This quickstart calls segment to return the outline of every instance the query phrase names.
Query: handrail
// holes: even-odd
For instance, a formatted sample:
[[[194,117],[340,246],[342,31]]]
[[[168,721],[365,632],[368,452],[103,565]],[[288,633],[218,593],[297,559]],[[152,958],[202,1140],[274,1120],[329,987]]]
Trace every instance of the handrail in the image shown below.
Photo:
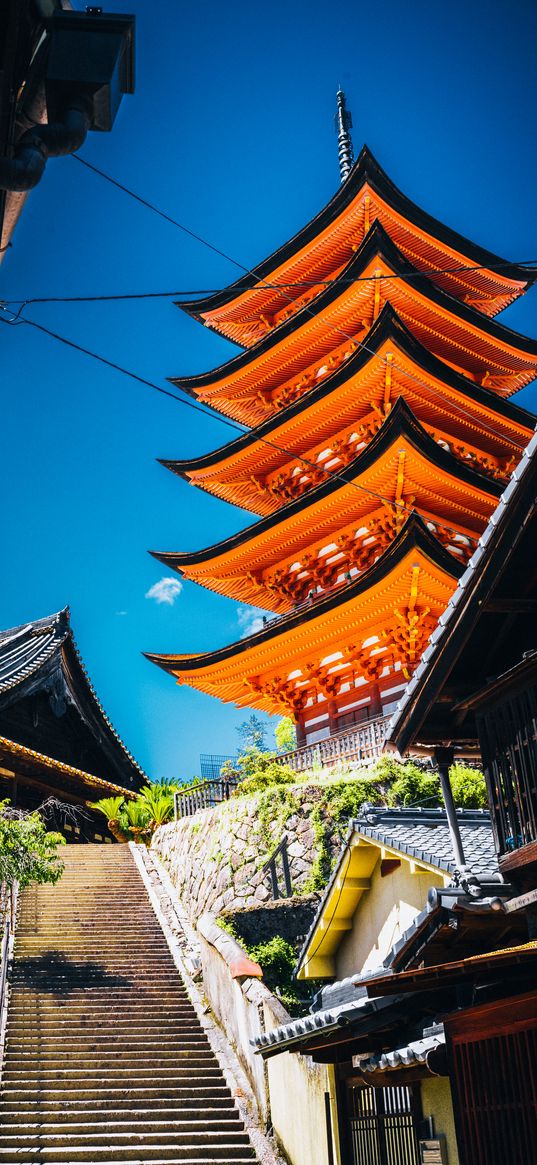
[[[0,921],[2,928],[2,938],[0,950],[0,1076],[2,1069],[4,1048],[7,1020],[8,993],[7,988],[9,967],[13,952],[14,936],[19,886],[18,882],[14,882],[10,887],[3,883],[0,889],[1,914]]]
[[[222,777],[215,780],[207,780],[184,791],[178,790],[174,793],[174,821],[178,822],[179,818],[192,815],[201,809],[211,808],[220,803],[229,799],[231,792],[239,782],[233,777]]]

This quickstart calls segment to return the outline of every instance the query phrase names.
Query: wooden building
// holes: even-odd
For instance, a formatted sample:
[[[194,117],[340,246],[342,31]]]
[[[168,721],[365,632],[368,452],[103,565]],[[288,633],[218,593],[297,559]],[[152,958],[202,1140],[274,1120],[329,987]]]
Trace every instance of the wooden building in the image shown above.
[[[75,643],[67,609],[53,615],[0,633],[0,796],[8,799],[15,808],[34,809],[48,802],[48,820],[70,840],[109,840],[102,816],[88,808],[88,803],[107,796],[131,796],[148,780],[109,721],[91,684]]]
[[[458,1007],[445,1016],[449,1076],[454,1094],[460,1165],[523,1165],[534,1158],[537,1141],[537,992],[536,988],[537,916],[537,434],[530,443],[477,548],[388,731],[388,745],[402,752],[433,753],[444,766],[456,755],[480,754],[486,778],[500,872],[512,888],[511,898],[502,905],[505,919],[518,918],[523,941],[505,942],[503,952],[493,953],[486,946],[476,962],[426,967],[407,977],[396,975],[381,988],[392,993],[416,992],[433,1001],[448,980],[458,991]],[[482,983],[475,980],[476,967],[481,969]],[[378,995],[378,985],[370,984],[371,991]]]
[[[263,629],[240,642],[208,652],[147,656],[179,681],[237,705],[295,717],[299,744],[311,743],[362,721],[377,721],[393,711],[531,433],[534,419],[508,399],[537,375],[537,345],[495,321],[495,315],[526,290],[536,274],[506,263],[436,221],[400,193],[365,147],[335,197],[301,232],[237,283],[211,297],[180,305],[194,318],[244,349],[215,371],[173,382],[200,401],[252,428],[220,449],[190,461],[164,461],[167,468],[198,487],[256,514],[259,519],[236,535],[200,551],[154,552],[157,558],[189,580],[267,611]]]
[[[123,93],[134,92],[134,17],[103,12],[100,6],[88,6],[85,11],[75,11],[72,5],[61,0],[5,0],[0,7],[0,262],[11,244],[12,235],[28,194],[41,180],[48,158],[73,153],[80,148],[89,130],[110,131]]]
[[[309,1015],[267,1032],[256,1040],[258,1053],[267,1060],[270,1081],[272,1057],[287,1053],[310,1057],[315,1064],[325,1066],[325,1088],[332,1099],[327,1137],[345,1165],[422,1165],[423,1160],[460,1165],[446,1046],[446,1017],[455,1011],[460,984],[482,986],[497,967],[509,967],[519,982],[537,966],[537,949],[515,957],[503,949],[509,941],[519,949],[525,936],[524,920],[515,912],[505,912],[513,889],[501,879],[490,818],[487,810],[457,810],[457,821],[468,859],[464,876],[457,865],[447,815],[443,809],[387,809],[369,806],[350,824],[338,859],[295,967],[297,977],[323,983]],[[420,988],[431,968],[431,991]]]

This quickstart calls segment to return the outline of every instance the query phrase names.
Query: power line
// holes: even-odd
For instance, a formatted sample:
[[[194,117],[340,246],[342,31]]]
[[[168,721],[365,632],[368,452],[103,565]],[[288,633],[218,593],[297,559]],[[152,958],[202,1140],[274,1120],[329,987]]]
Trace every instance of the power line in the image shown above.
[[[197,241],[247,274],[253,274],[250,269],[204,238],[126,186],[76,153],[69,156],[104,179],[165,220],[176,227],[188,236]]]
[[[173,400],[177,403],[224,425],[243,435],[249,433],[247,429],[235,422],[209,411],[201,404],[188,400],[183,396],[178,396],[173,392],[109,359],[55,332],[36,321],[23,317],[18,320],[9,320],[0,316],[0,322],[13,326],[23,324],[30,326],[70,348],[91,358],[119,373]],[[325,468],[303,456],[292,452],[279,444],[259,436],[258,440],[275,451],[299,461],[309,468],[322,473],[329,479],[334,478],[362,493],[366,494],[385,504],[392,506],[410,515],[416,510],[402,502],[396,502],[372,489],[348,479],[342,472]],[[450,526],[435,517],[435,525],[451,534],[460,535],[460,530]]]
[[[69,155],[121,190],[198,241],[203,245],[242,269],[247,274],[252,276],[257,280],[255,272],[216,247],[202,236],[194,232],[131,190],[126,186],[82,158],[78,155]],[[438,398],[447,402],[458,411],[460,415],[475,420],[471,413],[455,403],[448,397],[424,382],[414,374],[392,362],[391,367],[415,382],[422,388],[433,392]],[[363,342],[358,340],[340,328],[333,329],[344,338],[363,350],[379,359],[387,366],[388,362],[385,357],[381,357]],[[482,427],[493,436],[505,440],[504,434],[482,421]],[[307,304],[302,310],[313,318],[316,312]],[[407,279],[407,275],[403,274],[399,276],[383,276],[378,278],[398,278]],[[286,295],[287,300],[291,305],[294,301],[291,296]],[[377,277],[365,277],[369,280]]]
[[[2,322],[9,323],[26,323],[52,338],[78,351],[149,388],[203,415],[207,416],[244,435],[248,430],[236,423],[228,420],[219,415],[215,416],[201,405],[181,397],[157,384],[83,346],[78,344],[34,321],[21,316],[22,309],[32,301],[16,301],[22,304],[17,317],[10,321],[4,318]],[[254,272],[199,235],[146,200],[112,177],[78,156],[72,155],[77,160],[119,189],[197,241],[228,261],[241,268],[247,274],[257,278]],[[280,445],[265,438],[257,437],[263,444],[307,466],[323,473],[327,478],[334,477],[364,493],[368,494],[385,504],[393,504],[392,500],[368,488],[348,480],[345,475],[336,470],[328,470],[304,457],[294,453]],[[387,365],[387,360],[371,349],[363,342],[339,328],[333,329],[344,338]],[[396,368],[404,375],[430,391],[432,386],[426,384],[417,377],[392,362],[391,369]],[[453,534],[461,534],[458,530],[438,520],[437,526]],[[374,276],[358,278],[351,282],[371,281],[379,278]],[[411,514],[412,508],[402,504],[397,507]],[[315,313],[307,304],[303,310],[313,317]],[[405,274],[400,276],[381,276],[385,279],[405,278]],[[328,282],[337,284],[337,279]],[[284,285],[277,285],[279,290]],[[499,435],[495,430],[488,430]],[[147,298],[145,293],[140,297]],[[55,297],[51,297],[48,302],[52,301]],[[292,302],[291,297],[285,296]],[[415,271],[415,275],[422,274]],[[443,397],[437,391],[438,396]]]
[[[391,282],[416,278],[425,278],[435,282],[438,276],[486,270],[497,270],[514,266],[537,267],[537,258],[514,263],[503,262],[493,265],[469,265],[450,268],[422,269],[413,269],[403,273],[399,273],[325,279],[300,280],[277,283],[261,281],[253,287],[248,284],[233,283],[233,290],[237,293],[254,291],[259,287],[269,290],[280,291],[314,287],[349,286],[361,283]],[[23,304],[27,305],[57,303],[101,302],[139,300],[155,298],[173,298],[183,296],[197,296],[202,297],[218,294],[221,288],[174,289],[176,290],[67,296],[47,296],[12,298],[2,301],[7,304]]]

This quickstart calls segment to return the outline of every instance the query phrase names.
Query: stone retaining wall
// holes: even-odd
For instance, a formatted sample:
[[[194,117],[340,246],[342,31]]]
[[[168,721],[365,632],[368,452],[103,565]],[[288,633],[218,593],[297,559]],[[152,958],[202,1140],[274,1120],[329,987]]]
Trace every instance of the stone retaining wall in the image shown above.
[[[279,788],[272,793],[268,804],[266,794],[233,798],[223,804],[161,827],[153,837],[152,847],[164,862],[180,897],[191,918],[195,919],[206,911],[214,915],[248,906],[261,906],[272,898],[268,875],[260,869],[280,841],[283,833],[287,836],[293,893],[306,893],[318,845],[311,819],[312,811],[322,798],[323,792],[318,786],[302,785]],[[340,839],[332,836],[333,823],[327,818],[325,842],[332,857],[339,851]]]

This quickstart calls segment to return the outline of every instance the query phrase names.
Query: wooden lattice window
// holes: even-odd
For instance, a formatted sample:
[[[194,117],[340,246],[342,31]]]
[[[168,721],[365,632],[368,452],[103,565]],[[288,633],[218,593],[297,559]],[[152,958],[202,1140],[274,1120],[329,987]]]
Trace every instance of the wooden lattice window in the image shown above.
[[[418,1110],[417,1096],[414,1089],[406,1086],[374,1088],[352,1084],[348,1088],[347,1142],[350,1152],[349,1165],[420,1165],[417,1132]]]
[[[537,1147],[537,995],[523,997],[467,1012],[446,1026],[451,1027],[449,1044],[459,1147],[460,1165],[528,1165],[536,1159]]]

